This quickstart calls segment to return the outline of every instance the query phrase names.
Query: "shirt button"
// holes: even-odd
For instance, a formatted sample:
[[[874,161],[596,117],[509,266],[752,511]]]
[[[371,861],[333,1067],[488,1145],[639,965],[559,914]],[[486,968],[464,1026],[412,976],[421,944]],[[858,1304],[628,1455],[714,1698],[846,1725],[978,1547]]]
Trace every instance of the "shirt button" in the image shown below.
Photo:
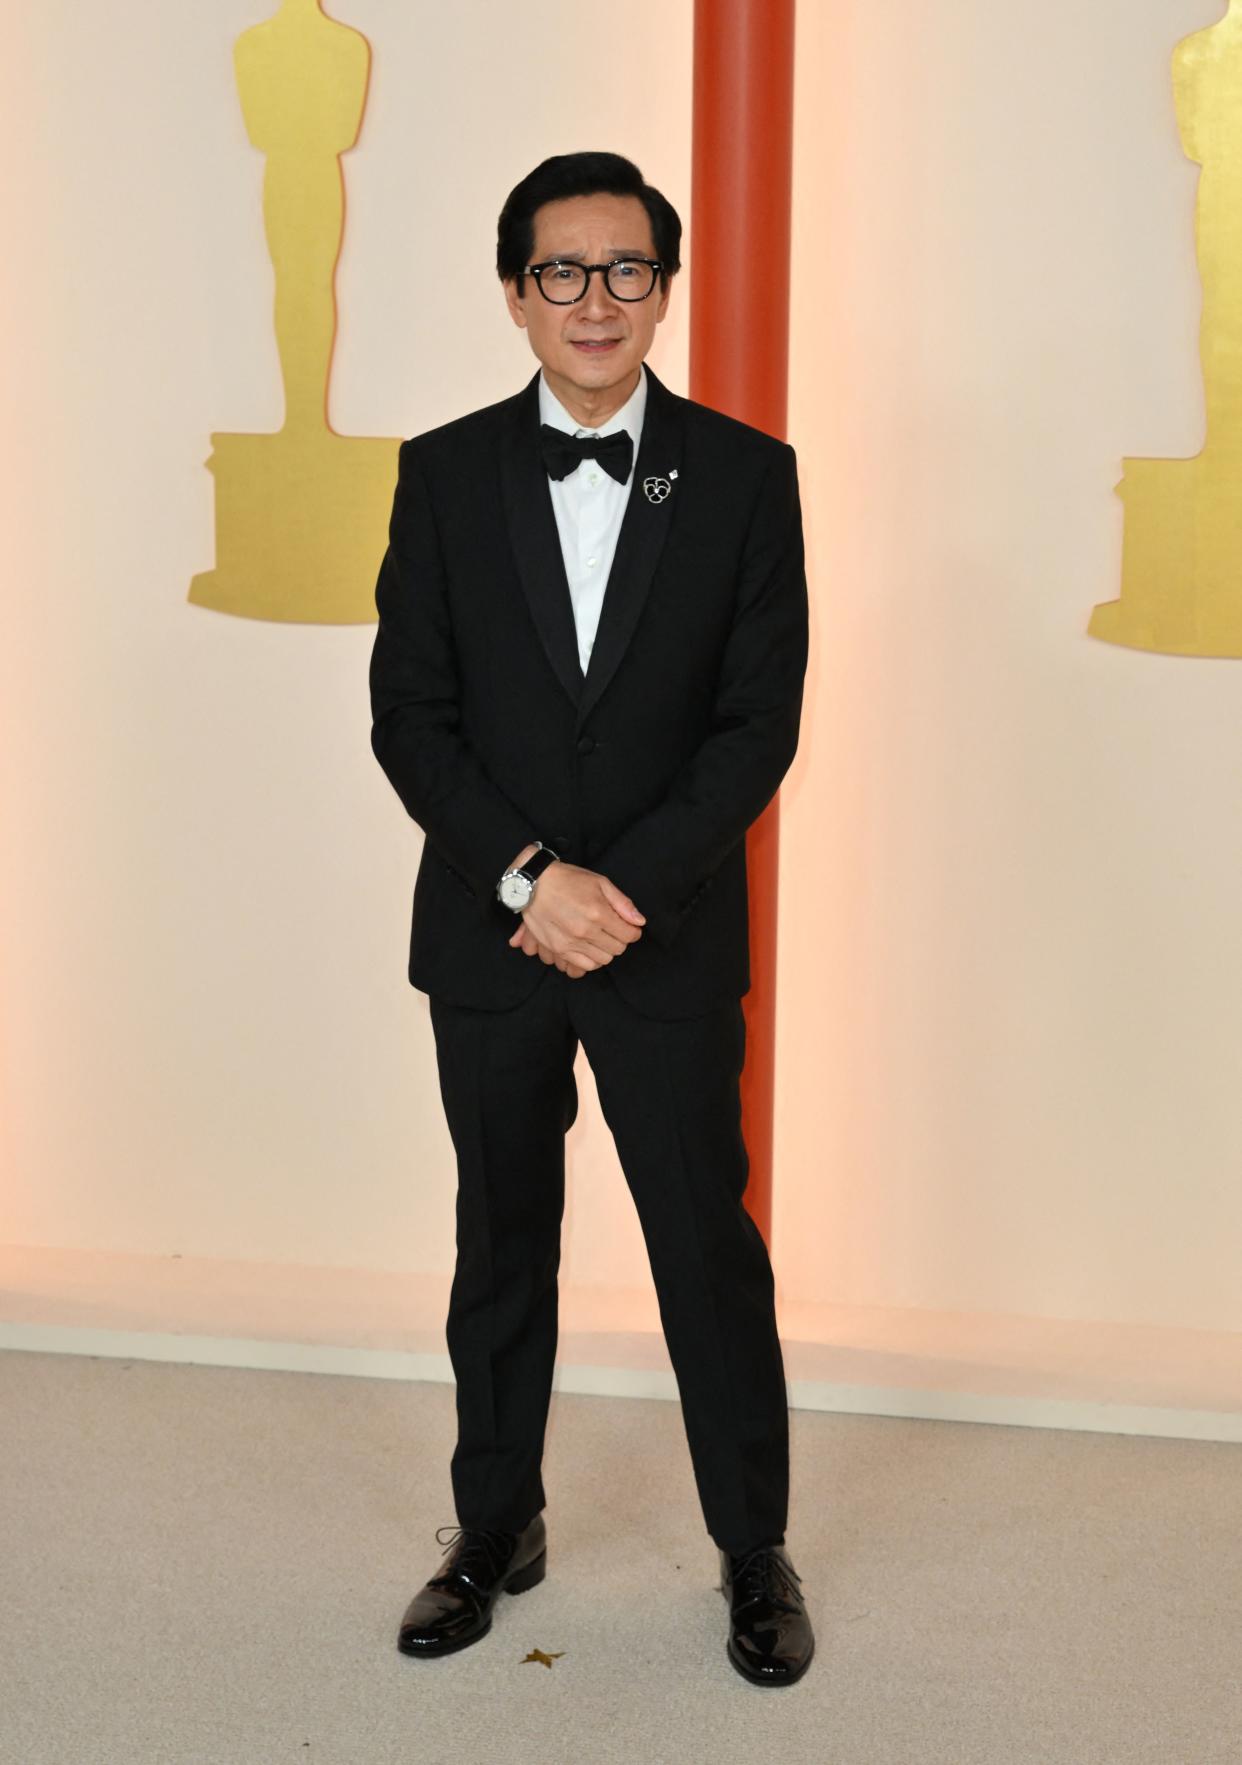
[[[596,558],[592,557],[587,560],[587,567],[593,568],[597,562]]]

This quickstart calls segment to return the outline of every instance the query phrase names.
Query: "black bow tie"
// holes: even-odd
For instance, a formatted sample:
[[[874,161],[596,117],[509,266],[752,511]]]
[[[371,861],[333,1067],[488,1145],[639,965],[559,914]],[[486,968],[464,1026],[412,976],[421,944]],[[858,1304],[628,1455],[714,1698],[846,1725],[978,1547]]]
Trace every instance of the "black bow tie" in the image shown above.
[[[630,475],[633,462],[633,441],[626,430],[618,431],[604,437],[587,436],[576,438],[548,424],[543,424],[540,431],[541,451],[548,474],[554,479],[564,479],[585,459],[593,459],[619,483],[624,484]]]

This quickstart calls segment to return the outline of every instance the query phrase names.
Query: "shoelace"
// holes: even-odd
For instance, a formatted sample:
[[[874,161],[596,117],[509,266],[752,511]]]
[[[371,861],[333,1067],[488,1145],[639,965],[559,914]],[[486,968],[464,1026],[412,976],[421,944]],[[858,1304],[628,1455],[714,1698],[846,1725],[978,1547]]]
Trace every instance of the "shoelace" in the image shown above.
[[[800,1609],[798,1603],[801,1578],[796,1570],[768,1546],[760,1546],[741,1556],[730,1559],[734,1607],[745,1606],[759,1600],[765,1600],[795,1615]]]
[[[493,1580],[498,1573],[511,1542],[511,1535],[503,1532],[492,1532],[459,1526],[438,1528],[436,1535],[437,1541],[443,1543],[446,1557],[455,1544],[459,1546],[451,1571],[446,1568],[442,1574],[462,1575],[472,1582]],[[447,1541],[441,1539],[443,1531],[450,1535]]]

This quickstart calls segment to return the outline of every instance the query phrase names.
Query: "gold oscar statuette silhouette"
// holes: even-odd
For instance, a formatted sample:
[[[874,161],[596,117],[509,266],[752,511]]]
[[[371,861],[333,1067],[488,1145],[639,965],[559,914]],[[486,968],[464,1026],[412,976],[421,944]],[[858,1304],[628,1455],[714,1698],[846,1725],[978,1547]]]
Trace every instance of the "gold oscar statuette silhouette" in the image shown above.
[[[275,273],[275,331],[285,399],[284,426],[274,434],[215,433],[208,465],[215,482],[216,569],[193,577],[188,599],[199,606],[248,617],[294,622],[349,623],[373,621],[376,562],[385,545],[400,440],[338,435],[327,421],[328,386],[336,324],[334,277],[343,232],[344,202],[340,156],[357,141],[366,99],[370,56],[365,36],[323,15],[319,0],[283,0],[275,16],[243,32],[233,48],[236,76],[248,137],[266,156],[263,203],[266,236]]]
[[[1178,126],[1186,155],[1201,166],[1195,232],[1202,287],[1200,347],[1206,406],[1206,437],[1201,453],[1186,459],[1126,458],[1118,492],[1125,506],[1121,598],[1095,606],[1088,628],[1090,635],[1122,645],[1173,654],[1242,657],[1242,0],[1229,0],[1228,13],[1216,24],[1181,41],[1173,56],[1173,83]]]

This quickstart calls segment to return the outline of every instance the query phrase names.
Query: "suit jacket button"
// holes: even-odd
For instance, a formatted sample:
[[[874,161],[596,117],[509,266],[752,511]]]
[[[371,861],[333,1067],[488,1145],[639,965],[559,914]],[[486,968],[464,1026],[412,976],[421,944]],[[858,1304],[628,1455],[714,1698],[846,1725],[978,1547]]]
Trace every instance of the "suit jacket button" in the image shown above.
[[[558,853],[563,854],[569,849],[571,842],[569,835],[560,834],[554,834],[549,842]]]
[[[577,751],[579,755],[589,755],[594,751],[597,745],[596,740],[588,735],[584,735],[578,740],[577,747]]]

